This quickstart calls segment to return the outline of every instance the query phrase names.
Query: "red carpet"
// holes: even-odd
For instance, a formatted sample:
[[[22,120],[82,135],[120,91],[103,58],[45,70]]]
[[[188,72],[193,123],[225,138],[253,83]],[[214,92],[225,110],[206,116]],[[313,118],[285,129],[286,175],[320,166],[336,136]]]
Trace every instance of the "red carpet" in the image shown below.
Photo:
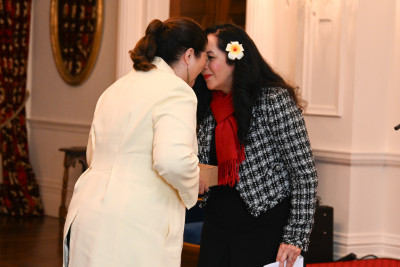
[[[368,259],[364,260],[346,261],[340,262],[318,263],[311,264],[307,264],[307,267],[400,267],[400,260],[390,259]]]

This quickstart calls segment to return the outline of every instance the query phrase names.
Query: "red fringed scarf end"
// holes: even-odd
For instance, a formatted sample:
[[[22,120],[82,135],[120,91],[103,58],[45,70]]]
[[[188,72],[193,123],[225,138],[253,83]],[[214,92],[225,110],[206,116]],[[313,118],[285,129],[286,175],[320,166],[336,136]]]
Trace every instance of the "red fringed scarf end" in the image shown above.
[[[218,164],[218,185],[228,185],[232,187],[239,178],[237,174],[236,165],[236,160],[229,160]],[[236,179],[231,179],[229,178],[233,177]]]
[[[232,93],[226,95],[222,92],[218,91],[214,91],[212,96],[211,109],[216,120],[217,124],[215,131],[216,151],[218,163],[218,185],[228,185],[232,188],[239,180],[239,167],[245,158],[244,146],[240,144],[237,135],[238,128],[236,120],[234,116],[234,110],[232,102]]]
[[[231,187],[233,187],[239,180],[239,165],[244,161],[245,157],[244,147],[243,145],[239,145],[238,150],[238,158],[230,159],[223,162],[219,162],[218,165],[218,185],[227,185]]]

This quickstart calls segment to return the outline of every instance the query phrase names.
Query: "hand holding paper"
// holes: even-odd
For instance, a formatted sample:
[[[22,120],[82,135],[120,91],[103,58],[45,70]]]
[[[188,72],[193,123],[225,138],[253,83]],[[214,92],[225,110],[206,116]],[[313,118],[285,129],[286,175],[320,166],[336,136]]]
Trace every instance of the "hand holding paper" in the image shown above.
[[[303,257],[301,255],[299,256],[298,256],[293,266],[294,267],[303,267],[304,261]],[[279,262],[275,262],[273,263],[262,266],[265,267],[279,267]],[[286,267],[286,262],[285,260],[284,266]]]

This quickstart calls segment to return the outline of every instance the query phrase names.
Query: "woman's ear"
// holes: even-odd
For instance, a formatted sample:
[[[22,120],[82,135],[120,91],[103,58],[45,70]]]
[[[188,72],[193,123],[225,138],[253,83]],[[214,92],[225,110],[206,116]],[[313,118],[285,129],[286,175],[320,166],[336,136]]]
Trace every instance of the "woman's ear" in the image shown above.
[[[193,57],[195,56],[194,53],[194,49],[192,48],[188,48],[190,49],[187,49],[184,55],[184,60],[186,65],[189,66]]]

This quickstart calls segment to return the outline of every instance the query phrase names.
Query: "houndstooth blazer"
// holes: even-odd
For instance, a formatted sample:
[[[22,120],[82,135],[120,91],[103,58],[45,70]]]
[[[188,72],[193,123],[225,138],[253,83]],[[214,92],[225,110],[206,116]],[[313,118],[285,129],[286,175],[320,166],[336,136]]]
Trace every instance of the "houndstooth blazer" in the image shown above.
[[[309,243],[309,237],[312,229],[316,200],[317,174],[306,127],[301,112],[292,99],[286,89],[278,88],[265,88],[261,92],[253,108],[251,121],[248,136],[248,142],[245,146],[245,159],[239,167],[240,180],[235,186],[246,206],[250,214],[256,217],[279,203],[287,197],[291,197],[291,208],[288,223],[284,228],[283,243],[291,244],[306,250]],[[208,165],[210,157],[210,146],[216,123],[210,109],[199,125],[198,129],[199,161]]]

